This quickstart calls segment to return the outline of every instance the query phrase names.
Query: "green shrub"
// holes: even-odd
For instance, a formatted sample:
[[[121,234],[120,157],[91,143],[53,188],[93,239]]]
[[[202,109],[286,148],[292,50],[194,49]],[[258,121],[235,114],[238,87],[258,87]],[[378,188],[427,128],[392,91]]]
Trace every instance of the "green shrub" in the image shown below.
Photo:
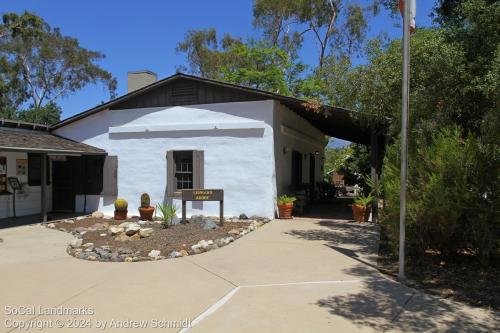
[[[296,199],[295,197],[286,195],[280,195],[277,200],[278,204],[282,205],[292,203],[297,200]]]
[[[370,206],[373,200],[373,196],[370,194],[366,195],[362,193],[354,199],[354,204],[362,206]]]
[[[177,207],[175,204],[167,204],[169,203],[159,204],[159,203],[155,206],[157,207],[156,211],[159,212],[160,216],[159,216],[162,222],[162,226],[163,228],[167,228],[172,224],[172,220],[175,215],[176,217]]]
[[[498,196],[496,188],[498,181],[498,151],[494,152],[491,145],[487,147],[471,135],[464,139],[459,129],[449,128],[441,131],[432,138],[417,139],[411,144],[418,149],[410,150],[409,157],[406,227],[407,253],[417,256],[429,249],[439,251],[444,255],[449,256],[465,250],[474,252],[484,259],[495,253],[499,245],[498,206]],[[393,144],[387,149],[381,181],[386,201],[386,206],[381,215],[381,222],[385,226],[394,251],[397,252],[399,236],[399,185],[400,169],[399,144]],[[490,163],[491,159],[496,159],[496,167]]]

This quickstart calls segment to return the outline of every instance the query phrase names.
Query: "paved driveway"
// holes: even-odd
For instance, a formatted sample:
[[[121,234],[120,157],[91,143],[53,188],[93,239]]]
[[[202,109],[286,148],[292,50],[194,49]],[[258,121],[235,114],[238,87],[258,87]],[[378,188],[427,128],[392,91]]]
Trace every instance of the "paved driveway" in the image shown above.
[[[128,332],[135,331],[129,326],[140,325],[140,332],[186,331],[179,328],[166,328],[169,320],[191,322],[190,332],[361,332],[383,331],[406,332],[451,331],[490,332],[500,325],[498,314],[429,296],[384,278],[372,265],[376,257],[378,229],[374,226],[352,224],[341,221],[323,221],[315,219],[298,219],[291,221],[274,221],[223,248],[196,256],[153,262],[125,263],[104,263],[79,260],[65,254],[65,247],[71,238],[68,234],[36,226],[30,226],[0,230],[0,277],[1,332],[16,331],[12,325],[26,324],[52,326],[40,331],[59,332],[71,331],[69,325],[89,327],[85,331],[101,331],[105,324],[107,330]],[[47,308],[57,310],[90,307],[94,313],[67,315],[39,313]],[[9,313],[22,307],[35,306],[34,314],[14,315]]]

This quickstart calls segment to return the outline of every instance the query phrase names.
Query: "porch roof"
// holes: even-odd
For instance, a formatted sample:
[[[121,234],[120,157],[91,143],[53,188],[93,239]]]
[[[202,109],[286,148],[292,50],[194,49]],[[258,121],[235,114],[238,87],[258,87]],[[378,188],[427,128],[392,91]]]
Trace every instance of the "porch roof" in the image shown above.
[[[86,155],[96,155],[107,154],[104,150],[85,144],[66,139],[49,132],[47,127],[42,125],[3,120],[0,123],[0,151],[18,151],[38,153],[49,153],[63,155],[73,154]]]

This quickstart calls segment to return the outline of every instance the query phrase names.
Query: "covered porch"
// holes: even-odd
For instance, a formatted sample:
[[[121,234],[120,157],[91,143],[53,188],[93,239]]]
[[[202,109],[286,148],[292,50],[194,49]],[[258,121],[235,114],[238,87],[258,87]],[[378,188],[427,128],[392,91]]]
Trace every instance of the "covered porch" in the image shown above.
[[[77,207],[77,197],[83,195],[84,202],[87,194],[102,191],[102,179],[104,159],[107,154],[104,150],[57,136],[48,131],[48,126],[14,121],[1,120],[0,125],[0,224],[13,225],[29,224],[33,221],[43,222],[56,217],[61,213],[68,214],[73,214],[78,211],[85,212],[85,202],[82,207]]]

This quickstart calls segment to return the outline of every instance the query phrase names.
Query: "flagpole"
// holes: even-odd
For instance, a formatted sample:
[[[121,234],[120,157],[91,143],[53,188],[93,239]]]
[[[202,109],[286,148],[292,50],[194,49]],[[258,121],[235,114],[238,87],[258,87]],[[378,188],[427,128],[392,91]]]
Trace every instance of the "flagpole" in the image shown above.
[[[398,278],[401,282],[406,280],[405,273],[405,228],[406,206],[407,176],[407,170],[408,166],[407,157],[408,152],[407,145],[408,112],[409,106],[409,62],[410,48],[409,44],[410,30],[410,10],[411,0],[406,0],[404,3],[403,28],[403,69],[402,92],[402,103],[401,126],[401,164],[400,187],[400,229],[399,252],[399,267]]]

